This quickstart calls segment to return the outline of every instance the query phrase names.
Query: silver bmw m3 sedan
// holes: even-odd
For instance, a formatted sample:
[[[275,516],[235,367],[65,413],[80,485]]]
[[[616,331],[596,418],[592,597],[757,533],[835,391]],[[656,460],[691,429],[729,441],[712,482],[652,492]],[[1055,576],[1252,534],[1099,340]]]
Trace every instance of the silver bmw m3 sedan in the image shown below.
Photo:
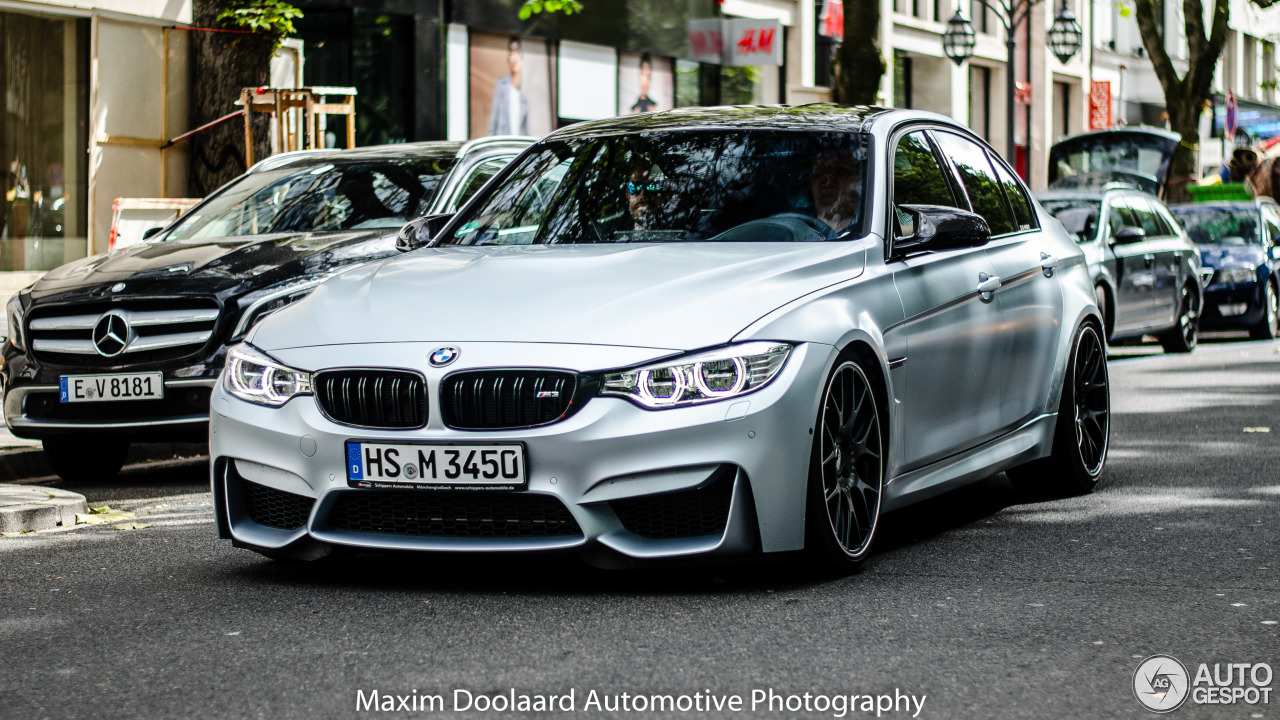
[[[1109,393],[1102,325],[1083,255],[990,146],[949,118],[916,111],[812,105],[681,110],[580,124],[552,133],[510,164],[455,215],[421,218],[400,231],[402,256],[350,270],[325,282],[309,298],[272,315],[231,351],[211,404],[211,468],[219,534],[272,557],[314,558],[338,546],[449,552],[578,550],[590,562],[613,567],[648,560],[804,551],[827,569],[852,570],[868,557],[883,513],[1005,470],[1016,482],[1087,493],[1103,471],[1109,435]]]

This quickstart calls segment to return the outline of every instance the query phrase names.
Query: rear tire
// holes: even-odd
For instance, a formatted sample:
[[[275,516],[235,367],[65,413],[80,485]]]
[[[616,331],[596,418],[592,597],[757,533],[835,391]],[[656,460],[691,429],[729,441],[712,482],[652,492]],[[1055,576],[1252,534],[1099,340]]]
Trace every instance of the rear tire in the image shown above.
[[[80,483],[107,481],[115,477],[122,467],[130,447],[130,442],[108,438],[72,437],[68,438],[49,438],[42,441],[45,456],[53,472],[63,480]]]
[[[1254,339],[1273,339],[1280,335],[1280,292],[1277,288],[1275,278],[1269,278],[1264,288],[1263,309],[1263,316],[1258,324],[1250,329],[1250,337]]]
[[[816,568],[824,572],[846,574],[858,570],[869,556],[880,516],[883,486],[885,446],[876,392],[867,374],[851,352],[842,353],[827,380],[815,426],[807,492],[806,523],[806,551]]]
[[[1070,494],[1086,494],[1094,489],[1104,468],[1109,438],[1109,386],[1105,350],[1097,326],[1086,322],[1077,332],[1067,370],[1059,408],[1051,456],[1006,471],[1011,480],[1025,487],[1049,486],[1052,491]]]
[[[1159,336],[1159,341],[1166,352],[1173,353],[1190,353],[1197,345],[1200,316],[1200,297],[1190,284],[1183,286],[1179,301],[1178,319],[1174,327],[1165,333]]]

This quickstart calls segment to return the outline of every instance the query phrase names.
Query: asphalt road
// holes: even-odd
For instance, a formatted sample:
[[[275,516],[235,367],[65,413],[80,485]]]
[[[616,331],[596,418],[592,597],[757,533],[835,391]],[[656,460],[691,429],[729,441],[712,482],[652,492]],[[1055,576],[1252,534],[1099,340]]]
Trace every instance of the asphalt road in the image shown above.
[[[359,693],[381,692],[426,705],[437,694],[451,708],[455,692],[574,695],[576,712],[545,712],[538,717],[840,717],[839,711],[751,708],[753,691],[826,696],[924,694],[920,718],[1153,718],[1133,697],[1132,678],[1143,657],[1172,654],[1194,674],[1202,663],[1268,663],[1280,672],[1280,472],[1280,343],[1203,344],[1192,356],[1134,357],[1112,361],[1114,425],[1106,474],[1095,494],[1059,499],[1020,492],[1002,475],[884,518],[878,554],[866,572],[843,579],[816,579],[795,571],[794,563],[615,572],[590,569],[572,557],[439,559],[400,555],[350,558],[307,565],[274,563],[215,539],[203,466],[189,464],[129,472],[111,485],[76,488],[92,500],[137,510],[148,529],[88,528],[0,540],[0,718],[327,717],[416,714],[356,711]],[[584,706],[592,690],[611,703],[624,693],[740,695],[742,712],[616,712]],[[1175,718],[1270,718],[1280,716],[1280,697],[1266,705],[1182,706]],[[471,711],[457,717],[509,717],[512,713]]]

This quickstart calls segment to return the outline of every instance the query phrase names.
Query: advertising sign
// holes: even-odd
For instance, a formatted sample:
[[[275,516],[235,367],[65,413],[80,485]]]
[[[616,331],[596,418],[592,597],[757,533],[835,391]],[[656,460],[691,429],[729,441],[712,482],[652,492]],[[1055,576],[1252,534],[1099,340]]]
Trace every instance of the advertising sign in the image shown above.
[[[766,20],[735,18],[726,20],[716,19],[688,20],[689,59],[701,62],[734,66],[781,66],[783,62],[784,40],[782,23],[776,19]]]
[[[1093,81],[1090,88],[1089,103],[1089,130],[1109,129],[1112,125],[1111,83],[1107,81]]]

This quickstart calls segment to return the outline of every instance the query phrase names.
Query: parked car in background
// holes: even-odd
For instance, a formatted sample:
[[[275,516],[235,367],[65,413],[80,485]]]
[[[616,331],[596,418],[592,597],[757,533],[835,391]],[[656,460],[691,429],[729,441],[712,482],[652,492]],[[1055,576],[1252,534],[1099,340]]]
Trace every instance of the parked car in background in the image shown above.
[[[5,420],[14,435],[41,440],[53,470],[66,479],[106,478],[119,471],[131,441],[202,440],[207,437],[210,392],[222,367],[227,344],[241,340],[260,320],[307,295],[324,279],[360,263],[395,253],[396,234],[406,222],[423,214],[453,212],[533,140],[528,138],[492,138],[471,143],[435,142],[281,154],[267,158],[143,242],[110,254],[90,257],[59,267],[13,297],[7,306],[9,335],[1,350]]]
[[[1180,139],[1177,134],[1160,128],[1137,126],[1124,127],[1088,132],[1064,138],[1051,146],[1048,167],[1049,188],[1053,190],[1072,190],[1099,191],[1109,182],[1123,182],[1158,197],[1164,197],[1173,153]]]
[[[1102,325],[1084,256],[1073,238],[1035,204],[1019,178],[987,144],[950,118],[920,111],[808,106],[694,109],[577,124],[545,137],[451,220],[411,222],[402,236],[407,254],[335,276],[306,299],[268,318],[232,349],[212,404],[211,477],[219,535],[268,556],[312,558],[335,546],[428,551],[579,551],[598,564],[806,550],[816,563],[848,571],[868,557],[881,514],[1004,470],[1021,482],[1080,494],[1094,488],[1106,460],[1109,396]],[[449,312],[421,312],[444,301]]]
[[[1280,206],[1269,197],[1250,202],[1181,204],[1170,208],[1199,250],[1207,281],[1202,322],[1207,327],[1246,328],[1253,338],[1266,339],[1280,336],[1280,251],[1276,248],[1280,240]]]
[[[1109,184],[1098,190],[1048,190],[1037,195],[1042,205],[1073,235],[1087,257],[1098,305],[1105,319],[1109,341],[1137,339],[1147,335],[1156,335],[1166,352],[1190,352],[1197,343],[1203,300],[1200,253],[1167,208],[1159,199],[1124,184]]]

